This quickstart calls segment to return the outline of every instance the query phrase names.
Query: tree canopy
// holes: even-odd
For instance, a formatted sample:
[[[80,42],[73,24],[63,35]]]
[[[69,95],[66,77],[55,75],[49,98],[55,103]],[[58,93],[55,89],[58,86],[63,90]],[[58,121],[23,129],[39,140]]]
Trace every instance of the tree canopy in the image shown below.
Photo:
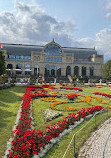
[[[5,57],[4,57],[2,52],[0,50],[0,75],[4,74],[5,70]]]
[[[103,71],[103,77],[111,81],[111,60],[109,60],[104,64],[103,69],[102,73]]]

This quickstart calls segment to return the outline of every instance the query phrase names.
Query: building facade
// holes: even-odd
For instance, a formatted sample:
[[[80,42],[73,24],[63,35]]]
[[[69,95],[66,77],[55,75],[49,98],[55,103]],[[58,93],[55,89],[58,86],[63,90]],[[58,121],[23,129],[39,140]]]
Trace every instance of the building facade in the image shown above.
[[[36,77],[38,77],[41,73],[41,75],[46,77],[50,76],[54,77],[67,76],[69,75],[75,77],[83,77],[87,76],[89,78],[100,77],[102,72],[103,60],[103,55],[99,55],[97,51],[95,49],[87,48],[78,48],[66,47],[62,47],[53,40],[53,41],[49,43],[44,46],[27,45],[15,44],[8,44],[2,43],[2,47],[1,50],[3,53],[5,57],[6,64],[6,68],[10,71],[11,74],[18,76],[27,76],[32,75]]]

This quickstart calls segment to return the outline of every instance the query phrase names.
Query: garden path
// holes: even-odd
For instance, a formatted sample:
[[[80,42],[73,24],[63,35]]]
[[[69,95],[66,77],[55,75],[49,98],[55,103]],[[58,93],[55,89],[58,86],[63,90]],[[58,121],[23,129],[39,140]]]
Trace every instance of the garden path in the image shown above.
[[[91,137],[89,138],[81,149],[79,154],[78,158],[111,158],[111,118],[110,118],[106,121],[100,126],[99,127],[96,131],[92,133]]]

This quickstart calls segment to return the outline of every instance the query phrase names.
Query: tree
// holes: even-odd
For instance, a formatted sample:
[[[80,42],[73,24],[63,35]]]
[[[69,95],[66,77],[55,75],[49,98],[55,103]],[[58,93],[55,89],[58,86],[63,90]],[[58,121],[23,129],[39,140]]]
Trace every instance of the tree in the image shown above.
[[[5,57],[4,57],[2,52],[0,50],[0,75],[4,74],[5,70]]]
[[[102,72],[104,78],[109,79],[107,80],[111,81],[111,60],[109,60],[104,64]]]

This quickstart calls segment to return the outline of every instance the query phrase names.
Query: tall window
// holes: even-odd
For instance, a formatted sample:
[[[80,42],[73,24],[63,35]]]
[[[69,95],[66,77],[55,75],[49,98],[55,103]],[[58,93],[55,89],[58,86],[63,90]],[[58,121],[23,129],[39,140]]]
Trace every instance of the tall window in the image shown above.
[[[90,67],[89,70],[90,68],[90,76],[94,76],[94,67]]]
[[[19,74],[17,75],[22,74],[22,69],[21,71],[22,65],[21,64],[17,64],[16,66],[17,67],[15,68],[19,70],[16,70],[16,74]]]
[[[40,70],[39,66],[37,65],[35,65],[34,68],[34,74],[35,76],[39,76]]]
[[[61,76],[61,67],[58,65],[56,69],[57,69],[56,74],[58,77]]]
[[[50,74],[50,67],[51,66],[47,65],[45,67],[45,76],[49,76]]]
[[[83,66],[82,69],[82,76],[86,76],[86,67]]]
[[[76,66],[74,68],[74,76],[79,76],[79,68],[80,67]]]
[[[71,75],[71,67],[69,66],[67,66],[66,71],[66,76]]]
[[[51,67],[51,76],[55,76],[55,66],[53,64]]]

